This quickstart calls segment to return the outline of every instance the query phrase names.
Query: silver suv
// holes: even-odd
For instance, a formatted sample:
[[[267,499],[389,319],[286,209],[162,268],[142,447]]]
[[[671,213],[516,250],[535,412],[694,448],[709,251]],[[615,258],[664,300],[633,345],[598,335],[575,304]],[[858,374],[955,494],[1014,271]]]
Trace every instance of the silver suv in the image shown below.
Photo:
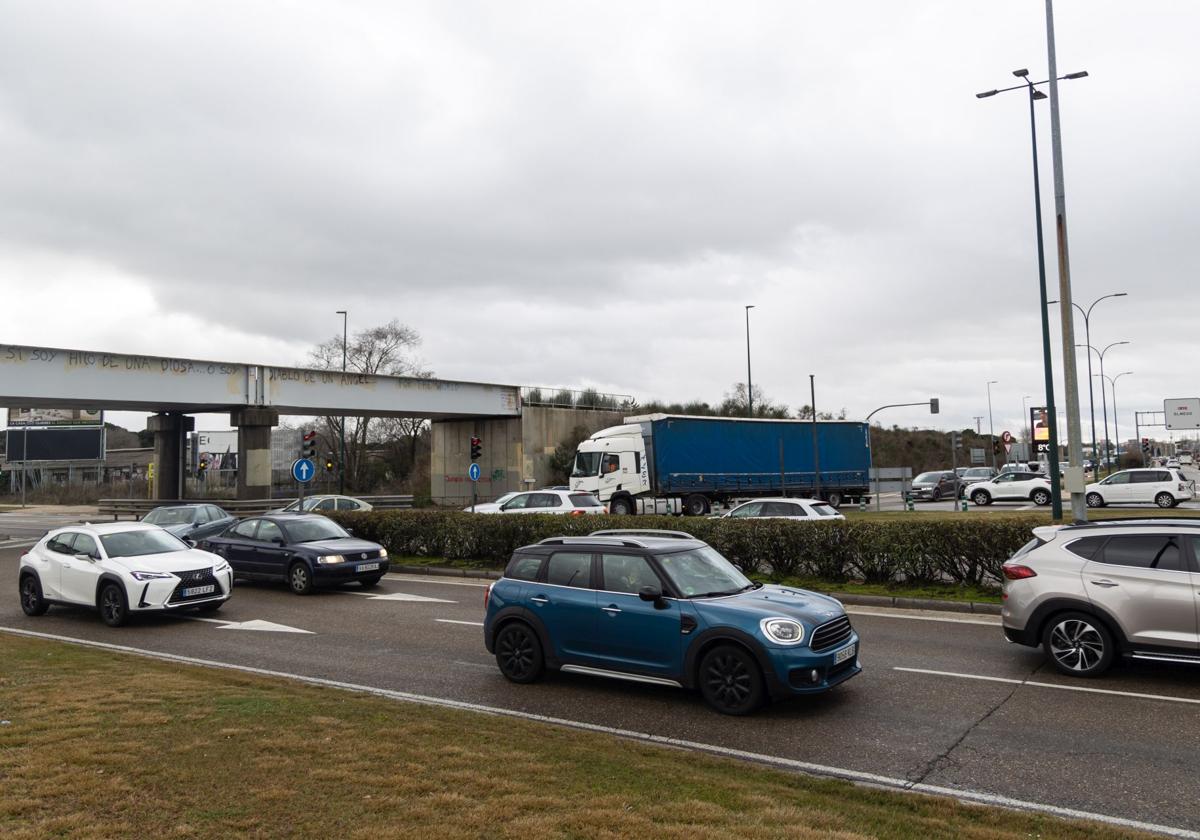
[[[1200,520],[1157,519],[1034,528],[1034,538],[1001,567],[1004,575],[1002,623],[1008,641],[1035,647],[1041,645],[1053,665],[1064,674],[1085,677],[1099,676],[1110,667],[1118,655],[1137,659],[1200,664]]]

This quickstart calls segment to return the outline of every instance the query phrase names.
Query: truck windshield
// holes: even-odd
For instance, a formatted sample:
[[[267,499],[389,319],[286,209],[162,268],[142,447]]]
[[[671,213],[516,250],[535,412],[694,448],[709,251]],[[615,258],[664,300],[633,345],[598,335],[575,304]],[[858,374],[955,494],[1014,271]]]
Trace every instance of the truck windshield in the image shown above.
[[[657,560],[676,588],[684,596],[690,598],[733,594],[756,586],[717,551],[707,545],[700,548],[674,553],[657,555]]]
[[[599,466],[602,453],[598,452],[578,452],[576,458],[571,477],[580,477],[595,476],[599,474]]]

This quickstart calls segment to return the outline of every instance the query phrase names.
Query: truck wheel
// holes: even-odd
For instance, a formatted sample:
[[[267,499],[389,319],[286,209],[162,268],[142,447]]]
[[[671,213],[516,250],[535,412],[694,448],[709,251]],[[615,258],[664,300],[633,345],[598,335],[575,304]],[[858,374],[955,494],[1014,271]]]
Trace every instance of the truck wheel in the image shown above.
[[[628,497],[620,497],[611,500],[609,507],[609,513],[613,515],[634,515],[635,511],[633,500]]]
[[[688,516],[702,516],[709,512],[710,508],[707,498],[699,494],[692,494],[685,499],[684,504],[684,513]]]
[[[828,493],[827,500],[830,505],[835,508],[839,508],[842,503],[842,496],[840,492],[835,491]]]

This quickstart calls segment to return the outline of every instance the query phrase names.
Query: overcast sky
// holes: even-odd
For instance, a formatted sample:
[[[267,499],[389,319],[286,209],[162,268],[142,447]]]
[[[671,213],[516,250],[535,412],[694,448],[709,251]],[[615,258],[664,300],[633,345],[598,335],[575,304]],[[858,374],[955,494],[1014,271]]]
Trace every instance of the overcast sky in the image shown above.
[[[6,342],[280,364],[301,362],[310,346],[341,331],[336,309],[349,309],[351,330],[397,318],[423,334],[422,362],[445,378],[598,389],[648,398],[717,400],[746,374],[744,305],[752,304],[753,378],[775,402],[808,403],[808,373],[817,374],[817,406],[859,418],[881,404],[941,397],[943,415],[904,409],[878,416],[888,423],[987,428],[989,379],[997,431],[1021,428],[1022,397],[1043,400],[1027,97],[1018,92],[978,101],[975,92],[1014,84],[1013,68],[1046,78],[1044,3],[1032,1],[698,3],[546,2],[37,3],[0,0],[0,266]],[[1066,190],[1075,299],[1083,304],[1115,290],[1131,296],[1099,304],[1092,319],[1093,345],[1129,340],[1106,357],[1106,373],[1132,372],[1118,384],[1122,437],[1132,437],[1132,412],[1196,393],[1200,99],[1195,95],[1200,4],[1185,0],[1058,0],[1056,22],[1060,74],[1086,68],[1090,78],[1061,83]],[[1057,296],[1048,102],[1037,107],[1053,299]],[[1053,307],[1059,401],[1063,402],[1057,307]],[[1087,414],[1085,357],[1080,355],[1082,403]]]

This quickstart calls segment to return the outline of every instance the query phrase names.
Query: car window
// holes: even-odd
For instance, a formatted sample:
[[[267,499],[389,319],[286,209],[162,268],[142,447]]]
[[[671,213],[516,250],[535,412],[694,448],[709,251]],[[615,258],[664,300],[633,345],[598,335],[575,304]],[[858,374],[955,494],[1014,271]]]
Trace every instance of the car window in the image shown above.
[[[602,559],[603,581],[602,588],[607,591],[621,593],[637,594],[643,587],[655,587],[661,589],[662,584],[645,557],[632,555],[603,554]]]
[[[95,558],[99,558],[99,551],[95,540],[89,534],[79,533],[75,537],[72,549],[72,554],[80,554]]]
[[[501,507],[505,510],[522,510],[529,506],[530,498],[532,494],[525,493],[516,495]]]
[[[1168,471],[1159,471],[1157,481],[1162,482],[1170,482],[1174,480],[1172,472]]]
[[[577,508],[589,508],[602,506],[599,500],[593,495],[586,493],[573,493],[569,495],[570,502]]]
[[[270,542],[283,539],[283,532],[277,524],[269,520],[263,520],[259,528],[256,539],[261,542]]]
[[[1103,550],[1092,559],[1099,562],[1109,565],[1179,571],[1184,569],[1178,538],[1173,536],[1149,535],[1121,535],[1111,537],[1105,545]]]
[[[808,516],[808,512],[803,506],[786,502],[768,502],[763,504],[763,511],[762,515],[770,517],[777,516],[781,516],[804,517]]]
[[[332,498],[325,498],[316,504],[313,509],[321,511],[335,510],[337,500]]]
[[[533,581],[537,579],[542,563],[543,558],[531,555],[515,556],[505,571],[504,576],[511,579]]]
[[[1121,472],[1113,475],[1106,479],[1101,483],[1108,485],[1126,484],[1131,483],[1131,474],[1128,472]]]
[[[230,536],[239,537],[245,539],[253,539],[260,520],[254,519],[250,519],[239,523],[229,530]]]
[[[1159,477],[1163,474],[1157,471],[1131,472],[1131,483],[1154,483],[1165,479]]]
[[[620,469],[619,462],[619,454],[604,454],[601,461],[601,474],[617,473]]]
[[[547,570],[547,583],[556,585],[583,588],[591,588],[591,553],[559,552],[550,557]]]
[[[206,506],[202,506],[194,509],[194,514],[192,522],[197,525],[201,525],[206,524],[211,520]]]
[[[46,547],[50,550],[62,554],[72,554],[72,549],[71,547],[76,536],[76,533],[64,533],[56,536],[49,541]]]
[[[813,504],[812,507],[819,516],[826,517],[838,516],[838,511],[829,504],[821,502]]]
[[[336,508],[339,510],[355,510],[359,509],[359,505],[355,500],[347,498],[340,498],[336,500]]]
[[[563,506],[562,500],[557,494],[551,493],[536,493],[530,507],[543,508],[554,508]]]
[[[751,502],[734,509],[729,515],[733,518],[754,517],[759,516],[763,506],[762,502]]]
[[[1008,483],[1014,481],[1015,477],[1013,473],[1004,473],[992,479],[994,484],[999,484]]]
[[[1066,549],[1086,559],[1091,559],[1099,547],[1103,545],[1107,537],[1103,536],[1091,536],[1074,540],[1066,545]]]
[[[195,515],[194,509],[187,507],[164,507],[154,509],[143,518],[144,522],[162,527],[192,523]]]
[[[216,521],[224,519],[228,517],[228,514],[221,508],[214,506],[208,506],[208,510],[210,517],[210,521]]]

